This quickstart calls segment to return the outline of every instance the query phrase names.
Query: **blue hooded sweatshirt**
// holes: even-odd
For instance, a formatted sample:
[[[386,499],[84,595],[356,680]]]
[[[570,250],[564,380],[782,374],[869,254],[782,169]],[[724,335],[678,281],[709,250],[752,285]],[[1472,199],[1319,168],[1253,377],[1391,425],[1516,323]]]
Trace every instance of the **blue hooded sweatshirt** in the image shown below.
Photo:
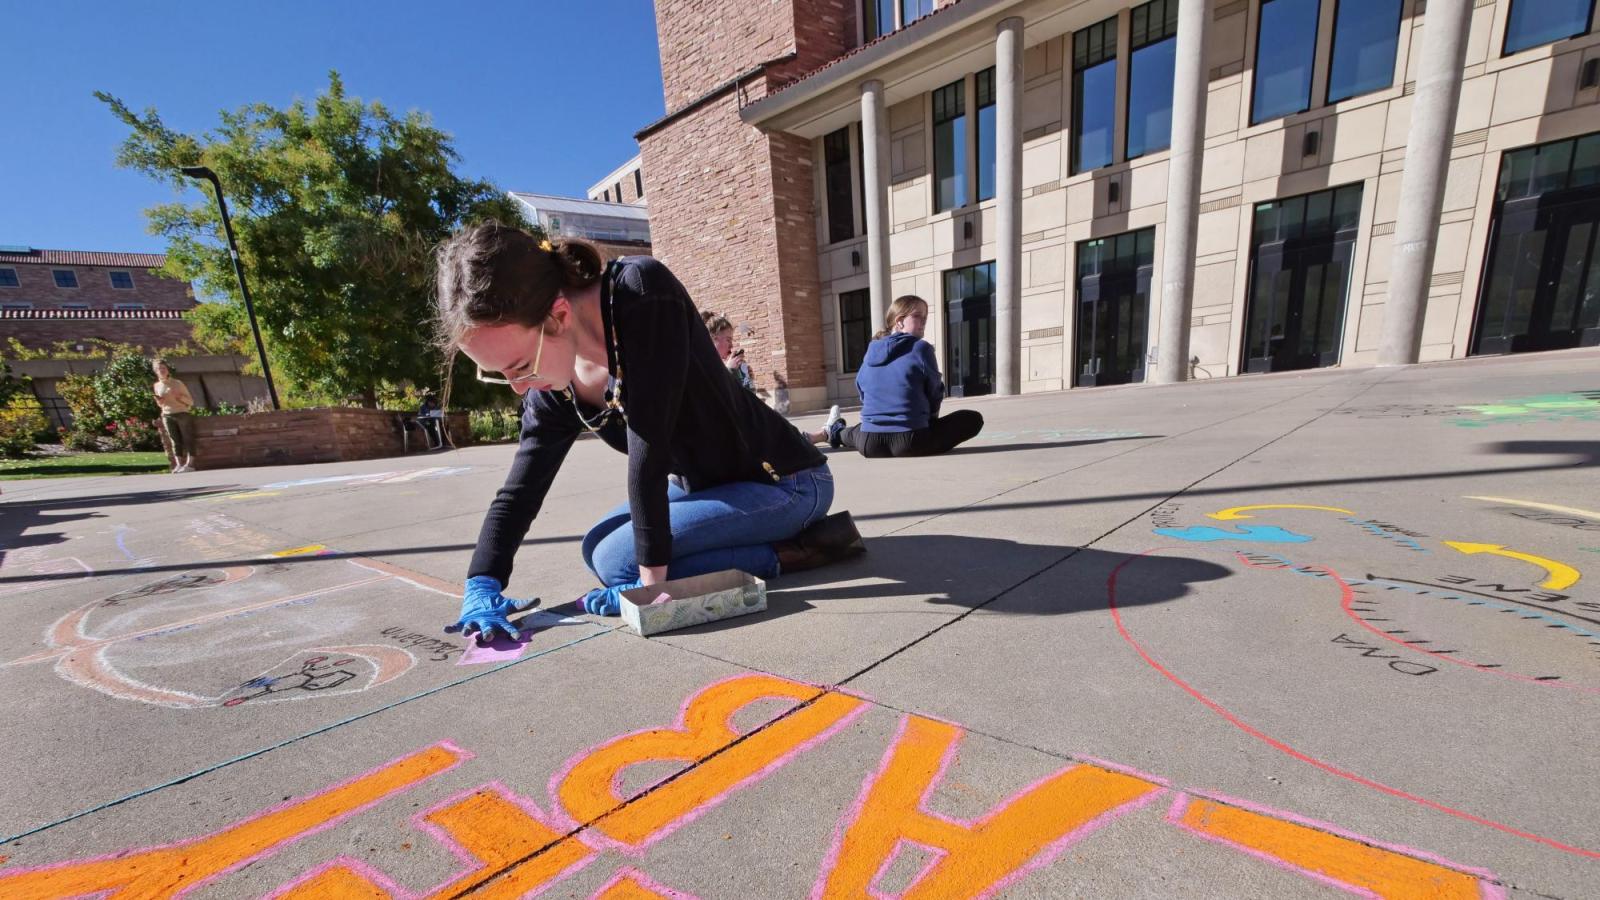
[[[887,335],[870,343],[856,381],[862,400],[861,430],[865,432],[902,432],[926,428],[937,417],[944,391],[936,356],[931,344],[908,333],[899,332]]]

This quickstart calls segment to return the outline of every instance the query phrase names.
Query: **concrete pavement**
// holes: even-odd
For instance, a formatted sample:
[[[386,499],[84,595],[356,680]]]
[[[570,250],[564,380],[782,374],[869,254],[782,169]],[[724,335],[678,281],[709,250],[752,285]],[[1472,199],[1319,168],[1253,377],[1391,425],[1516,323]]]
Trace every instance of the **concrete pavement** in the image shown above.
[[[644,640],[566,605],[592,585],[576,546],[587,525],[622,496],[624,460],[595,441],[576,447],[520,555],[510,594],[545,598],[525,644],[484,651],[445,633],[480,519],[512,453],[504,446],[360,463],[104,479],[7,483],[0,504],[0,743],[0,896],[249,896],[800,896],[1213,897],[1326,895],[1579,897],[1600,895],[1600,760],[1600,484],[1600,353],[1584,351],[1384,370],[1330,371],[979,401],[988,427],[974,444],[943,458],[889,462],[833,453],[839,497],[869,540],[862,560],[775,581],[767,613]]]

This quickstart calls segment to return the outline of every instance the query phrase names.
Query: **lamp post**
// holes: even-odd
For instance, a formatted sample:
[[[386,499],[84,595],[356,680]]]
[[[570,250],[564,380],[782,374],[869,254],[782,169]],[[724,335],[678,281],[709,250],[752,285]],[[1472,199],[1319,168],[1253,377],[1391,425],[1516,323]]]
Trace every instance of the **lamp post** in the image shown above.
[[[224,227],[230,255],[250,324],[263,373],[274,411],[281,408],[275,388],[251,299],[245,280],[243,269],[219,179],[207,166],[185,166],[180,169],[184,175],[209,181],[213,187]]]

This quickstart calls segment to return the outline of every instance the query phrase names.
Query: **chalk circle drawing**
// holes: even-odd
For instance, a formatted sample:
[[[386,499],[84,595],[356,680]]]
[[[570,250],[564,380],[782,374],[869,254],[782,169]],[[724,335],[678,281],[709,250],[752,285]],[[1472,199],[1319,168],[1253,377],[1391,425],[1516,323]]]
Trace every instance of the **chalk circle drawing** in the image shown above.
[[[1422,796],[1347,769],[1301,750],[1242,718],[1192,684],[1154,655],[1136,636],[1123,615],[1124,601],[1120,600],[1118,582],[1124,570],[1159,552],[1159,547],[1133,556],[1116,566],[1108,577],[1106,585],[1107,599],[1114,625],[1120,637],[1145,664],[1242,733],[1290,757],[1334,776],[1388,795],[1447,815],[1566,853],[1591,859],[1600,859],[1600,848],[1585,847],[1540,834]],[[1315,569],[1315,575],[1337,585],[1347,604],[1351,598],[1351,584],[1331,569],[1320,567],[1302,567],[1308,570]],[[1310,570],[1298,574],[1313,574]]]
[[[686,698],[676,726],[626,733],[578,754],[552,777],[550,811],[497,780],[477,785],[424,808],[411,792],[472,759],[474,754],[448,741],[426,746],[355,777],[222,825],[212,832],[95,857],[0,869],[0,896],[29,900],[67,896],[180,896],[204,887],[229,896],[228,874],[275,856],[306,836],[331,828],[368,834],[370,823],[351,823],[356,816],[392,816],[455,857],[436,886],[408,890],[370,859],[335,852],[268,893],[273,900],[337,897],[406,898],[467,895],[530,896],[540,894],[617,850],[625,857],[593,897],[617,900],[689,897],[649,876],[651,844],[776,773],[800,754],[817,752],[871,706],[860,697],[752,673],[714,683]],[[796,842],[776,846],[762,827],[740,831],[770,863],[815,866],[813,900],[888,896],[883,880],[902,870],[901,897],[991,897],[1057,860],[1078,842],[1113,840],[1107,825],[1142,807],[1170,797],[1167,815],[1129,821],[1130,851],[1145,850],[1157,831],[1175,828],[1307,879],[1365,896],[1501,900],[1505,888],[1490,872],[1342,830],[1334,825],[1218,794],[1179,789],[1159,777],[1096,759],[1073,759],[966,820],[930,808],[949,788],[966,730],[955,724],[897,712],[898,728],[877,766],[868,765],[854,802],[838,814],[828,803],[817,808],[835,820],[832,840],[818,859]],[[676,776],[637,793],[618,793],[618,778],[628,767],[667,762],[684,766]],[[730,718],[752,702],[789,699],[791,711],[742,732],[731,729]],[[721,824],[671,845],[680,868],[683,853],[716,855],[733,836]],[[916,847],[927,861],[918,871],[895,863]],[[775,789],[814,792],[814,786],[793,779]],[[835,776],[853,783],[861,774],[834,765]],[[164,817],[163,821],[189,823],[189,816]],[[775,801],[763,795],[757,811]]]
[[[1279,543],[1304,543],[1313,540],[1311,536],[1292,532],[1278,526],[1266,525],[1241,525],[1231,530],[1202,525],[1183,528],[1156,528],[1153,533],[1192,542],[1216,542],[1223,541]]]
[[[197,709],[327,697],[366,691],[394,680],[414,668],[417,658],[407,649],[385,644],[312,647],[294,651],[288,658],[219,694],[206,690],[150,683],[157,678],[210,681],[216,663],[267,649],[257,645],[253,629],[239,620],[316,602],[353,589],[386,584],[402,584],[455,599],[461,595],[453,585],[374,559],[350,558],[337,561],[345,580],[301,590],[284,589],[268,581],[248,582],[259,570],[253,566],[201,569],[161,579],[80,606],[58,619],[43,634],[47,649],[4,663],[1,668],[51,661],[58,675],[69,682],[115,698],[175,708]],[[314,544],[271,556],[321,554],[327,549]],[[318,640],[313,630],[306,642]],[[218,593],[225,586],[236,590]]]

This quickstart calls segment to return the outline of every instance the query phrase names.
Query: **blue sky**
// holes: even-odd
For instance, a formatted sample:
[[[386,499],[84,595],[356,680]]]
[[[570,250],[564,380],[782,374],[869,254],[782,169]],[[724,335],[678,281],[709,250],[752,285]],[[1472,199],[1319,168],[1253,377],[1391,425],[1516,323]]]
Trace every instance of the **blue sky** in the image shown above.
[[[350,0],[199,3],[0,0],[6,35],[0,77],[9,99],[0,133],[0,243],[62,249],[162,252],[163,243],[146,232],[143,208],[171,199],[171,190],[113,162],[127,131],[91,93],[104,89],[138,110],[154,106],[171,127],[196,134],[216,125],[218,111],[258,101],[282,107],[298,96],[310,100],[325,86],[329,68],[340,71],[349,94],[431,114],[436,125],[453,135],[462,174],[490,179],[505,189],[578,195],[638,151],[632,134],[664,113],[652,0],[553,0],[437,2]]]

